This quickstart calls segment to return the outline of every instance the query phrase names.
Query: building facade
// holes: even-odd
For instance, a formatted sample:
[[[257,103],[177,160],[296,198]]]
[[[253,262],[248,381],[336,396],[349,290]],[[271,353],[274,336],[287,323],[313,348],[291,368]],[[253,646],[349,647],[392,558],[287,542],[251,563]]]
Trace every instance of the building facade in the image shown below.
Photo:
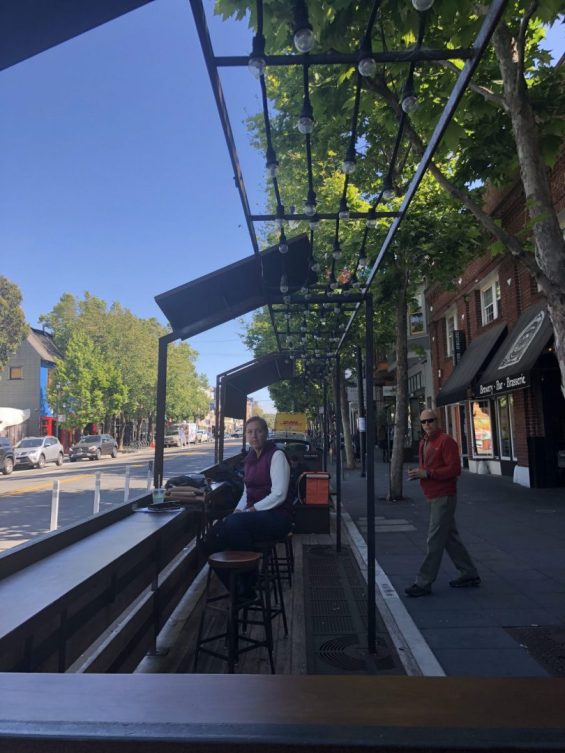
[[[53,370],[57,359],[62,357],[54,343],[52,336],[41,330],[32,328],[25,339],[0,373],[0,406],[29,411],[29,419],[20,426],[18,440],[22,436],[40,436],[53,433],[56,428],[56,418],[47,398],[47,392]]]
[[[553,332],[544,302],[535,282],[525,266],[510,255],[494,256],[488,254],[472,261],[458,281],[455,291],[447,292],[432,285],[426,296],[429,309],[434,391],[437,407],[442,408],[445,429],[456,438],[461,448],[464,464],[473,472],[509,475],[517,483],[527,486],[543,487],[565,485],[565,402],[561,390],[560,372],[553,347]],[[518,233],[525,223],[524,199],[518,183],[501,195],[491,194],[487,208],[511,233]],[[561,157],[552,174],[552,192],[559,216],[565,227],[565,158]]]

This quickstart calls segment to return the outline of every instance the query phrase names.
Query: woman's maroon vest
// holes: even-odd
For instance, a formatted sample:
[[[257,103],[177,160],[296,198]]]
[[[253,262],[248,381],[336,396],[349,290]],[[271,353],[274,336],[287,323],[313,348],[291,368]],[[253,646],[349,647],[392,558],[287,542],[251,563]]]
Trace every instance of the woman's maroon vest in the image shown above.
[[[259,457],[253,449],[250,450],[245,460],[244,473],[244,478],[247,495],[247,508],[251,506],[265,497],[271,492],[272,484],[270,474],[270,466],[273,455],[278,449],[274,443],[268,441]],[[287,493],[287,498],[277,507],[271,509],[283,512],[290,513],[292,508],[292,500],[289,499],[289,493]]]

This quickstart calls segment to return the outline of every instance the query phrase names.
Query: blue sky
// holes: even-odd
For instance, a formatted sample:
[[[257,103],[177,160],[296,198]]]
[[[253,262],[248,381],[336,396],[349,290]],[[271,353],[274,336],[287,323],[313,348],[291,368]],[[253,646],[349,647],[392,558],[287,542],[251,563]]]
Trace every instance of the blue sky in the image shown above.
[[[4,117],[0,120],[0,271],[19,285],[28,322],[37,327],[39,315],[48,312],[66,291],[80,297],[87,291],[109,302],[117,301],[141,317],[155,316],[164,322],[153,296],[253,253],[190,10],[186,0],[159,0],[0,73],[0,100]],[[221,73],[252,209],[264,209],[263,158],[249,147],[242,120],[260,108],[259,87],[246,70],[229,70]],[[197,367],[214,385],[216,374],[251,359],[237,335],[242,326],[233,322],[189,340],[199,353]],[[208,14],[216,54],[248,54],[252,38],[245,23],[224,23]],[[562,28],[554,31],[548,46],[563,49]],[[255,396],[269,409],[267,390]]]
[[[4,116],[0,125],[1,160],[0,213],[0,243],[3,273],[20,286],[27,320],[36,327],[41,313],[47,313],[66,291],[81,297],[85,290],[110,302],[116,300],[139,316],[163,319],[153,296],[251,254],[252,250],[208,78],[187,0],[159,0],[3,72],[0,76],[0,99]],[[242,120],[259,108],[258,87],[246,70],[227,71],[223,81],[253,208],[264,208],[263,160],[248,144]],[[215,374],[251,359],[238,337],[241,327],[236,321],[188,341],[199,351],[197,367],[215,385]],[[250,34],[245,23],[224,23],[208,14],[217,54],[245,54],[250,48]],[[268,394],[264,391],[257,398],[266,402]]]

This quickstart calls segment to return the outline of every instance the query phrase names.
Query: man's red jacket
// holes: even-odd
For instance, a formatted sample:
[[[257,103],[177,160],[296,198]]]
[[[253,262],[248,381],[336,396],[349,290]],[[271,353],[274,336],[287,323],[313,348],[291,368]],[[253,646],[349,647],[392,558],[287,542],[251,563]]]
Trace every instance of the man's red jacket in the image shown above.
[[[452,437],[441,431],[437,431],[427,439],[428,446],[425,452],[425,461],[424,457],[424,450],[426,439],[422,439],[419,446],[419,466],[425,469],[428,474],[428,478],[421,478],[420,482],[424,495],[429,499],[445,496],[452,496],[456,494],[457,479],[461,472],[461,463],[458,445]]]

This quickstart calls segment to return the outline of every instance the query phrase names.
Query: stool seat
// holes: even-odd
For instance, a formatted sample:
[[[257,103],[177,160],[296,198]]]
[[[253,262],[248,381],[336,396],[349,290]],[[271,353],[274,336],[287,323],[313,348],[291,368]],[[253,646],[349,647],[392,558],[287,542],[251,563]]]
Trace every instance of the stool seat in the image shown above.
[[[208,562],[209,566],[215,569],[236,570],[253,568],[257,565],[261,557],[260,553],[251,551],[228,551],[215,552],[208,557]]]

